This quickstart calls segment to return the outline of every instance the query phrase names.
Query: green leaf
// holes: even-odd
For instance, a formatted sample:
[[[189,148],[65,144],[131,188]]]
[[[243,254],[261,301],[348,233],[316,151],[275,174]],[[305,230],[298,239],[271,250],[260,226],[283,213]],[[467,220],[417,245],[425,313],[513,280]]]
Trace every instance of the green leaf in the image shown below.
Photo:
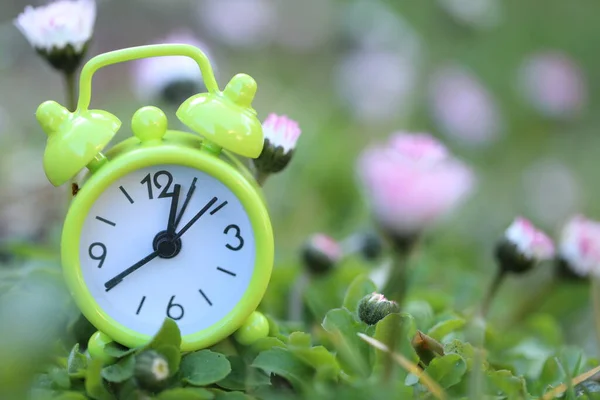
[[[427,331],[433,323],[434,313],[432,308],[428,302],[421,300],[412,300],[403,305],[402,310],[408,314],[412,315],[415,320],[416,326],[423,331]]]
[[[187,354],[181,361],[181,375],[183,381],[195,386],[203,386],[212,384],[225,378],[231,371],[231,366],[226,357],[222,354],[213,352],[209,350],[203,350]]]
[[[89,363],[86,375],[85,385],[85,389],[88,396],[95,400],[112,400],[113,396],[109,392],[105,386],[101,376],[101,372],[103,364],[101,360],[93,360]]]
[[[243,393],[238,391],[234,392],[227,392],[219,391],[216,395],[215,400],[251,400],[254,398]]]
[[[430,336],[439,341],[443,340],[444,337],[453,332],[462,328],[466,324],[464,319],[455,318],[442,321],[434,325],[427,333],[428,336]]]
[[[268,336],[268,337],[262,338],[258,340],[249,347],[257,354],[263,351],[269,350],[275,347],[285,348],[286,344],[281,340],[277,338]]]
[[[464,343],[457,339],[455,339],[450,342],[444,345],[444,354],[457,354],[461,356],[465,360],[467,364],[467,371],[471,371],[474,357],[475,355],[475,350],[470,343]],[[488,362],[484,360],[484,369],[488,369]]]
[[[352,312],[356,312],[358,308],[358,304],[363,297],[376,291],[377,289],[376,285],[368,278],[368,275],[359,275],[353,280],[346,291],[343,303],[343,307],[347,309]]]
[[[102,377],[109,382],[120,383],[125,381],[129,379],[133,376],[134,372],[135,362],[135,356],[132,354],[119,360],[117,363],[109,365],[103,368],[101,372]]]
[[[356,335],[365,332],[367,325],[356,320],[350,310],[337,308],[329,311],[325,317],[322,324],[323,328],[333,337],[329,338],[337,350],[337,357],[341,367],[348,375],[357,375],[366,377],[370,374],[369,357],[369,348],[367,344]]]
[[[293,356],[288,350],[280,348],[275,348],[262,352],[256,357],[252,364],[253,367],[258,368],[269,374],[275,374],[281,376],[291,383],[297,389],[303,387],[306,382],[310,381],[313,375],[312,369]]]
[[[305,347],[289,345],[288,350],[295,356],[305,364],[315,369],[316,371],[316,378],[322,380],[337,379],[341,369],[335,356],[322,346],[309,347]]]
[[[246,364],[241,356],[229,356],[228,359],[232,369],[230,374],[225,378],[215,383],[219,386],[225,389],[232,390],[254,390],[256,387],[270,384],[269,376],[265,374],[261,371]]]
[[[413,317],[403,312],[402,314],[389,314],[376,324],[374,338],[388,346],[388,348],[394,352],[399,353],[412,362],[417,363],[419,358],[412,345],[412,339],[417,332]],[[403,380],[407,373],[404,369],[397,368],[389,353],[379,350],[375,350],[375,357],[374,370],[378,373],[387,373],[387,370],[391,368],[397,369]]]
[[[57,368],[51,368],[48,374],[52,382],[52,386],[57,389],[70,389],[71,385],[70,379],[68,374],[65,369]]]
[[[87,365],[88,361],[86,356],[79,352],[79,344],[75,344],[70,353],[67,360],[67,371],[70,377],[79,378],[85,377]]]
[[[487,373],[488,382],[488,386],[496,391],[499,391],[510,399],[525,398],[527,397],[526,381],[521,377],[517,377],[507,370],[491,371]]]
[[[449,354],[447,355],[433,359],[427,367],[425,371],[430,377],[439,383],[442,388],[448,388],[460,382],[467,369],[466,363],[462,357],[457,354]]]
[[[87,398],[84,394],[77,392],[70,391],[68,392],[63,392],[57,396],[52,397],[52,400],[87,400]]]
[[[169,376],[173,376],[179,370],[182,356],[181,357],[181,352],[179,348],[171,345],[163,345],[156,348],[155,347],[155,351],[165,357],[167,361],[169,368]]]
[[[162,326],[158,332],[153,338],[150,343],[145,347],[148,349],[153,349],[157,350],[164,346],[173,346],[178,349],[180,349],[181,341],[181,334],[178,326],[176,322],[170,318],[166,318]]]
[[[311,345],[311,337],[308,333],[302,332],[294,332],[289,335],[288,344],[288,345],[304,347],[310,347]]]
[[[173,389],[166,390],[157,395],[155,399],[164,400],[210,400],[214,398],[214,394],[210,391],[206,389],[198,388],[175,388]]]
[[[113,341],[108,343],[104,348],[104,352],[108,355],[115,358],[121,358],[134,353],[140,349],[133,348],[128,348],[117,343]]]

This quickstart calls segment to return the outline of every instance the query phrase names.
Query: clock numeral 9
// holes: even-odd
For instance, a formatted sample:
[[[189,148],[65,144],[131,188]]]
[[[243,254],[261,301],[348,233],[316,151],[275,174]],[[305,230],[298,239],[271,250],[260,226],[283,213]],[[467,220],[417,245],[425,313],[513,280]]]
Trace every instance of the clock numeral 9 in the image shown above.
[[[173,303],[175,296],[172,296],[167,306],[166,312],[167,316],[168,317],[174,320],[179,320],[183,318],[184,314],[184,309],[182,305],[175,303]],[[172,312],[176,313],[174,314],[176,315],[172,315]],[[172,310],[175,309],[175,311]]]
[[[234,236],[237,240],[238,242],[236,246],[232,246],[231,244],[226,244],[226,247],[231,250],[236,251],[242,249],[244,244],[244,240],[240,234],[241,232],[239,226],[235,225],[236,224],[232,224],[227,226],[223,232],[223,233],[227,235],[231,229],[235,231],[235,236]]]
[[[91,259],[99,261],[98,268],[101,268],[105,260],[107,252],[106,246],[102,243],[98,242],[93,242],[90,246],[88,250],[88,253]],[[93,254],[98,252],[97,251],[93,249],[98,248],[99,248],[100,253],[99,255]]]
[[[171,197],[171,193],[169,193],[170,186],[173,182],[173,177],[171,173],[165,170],[162,170],[155,173],[151,180],[151,174],[147,174],[140,182],[141,184],[145,184],[147,185],[149,200],[154,198],[153,192],[152,183],[153,182],[155,187],[159,189],[163,188],[158,197],[159,198]],[[166,176],[167,182],[163,185],[159,181],[159,177]]]

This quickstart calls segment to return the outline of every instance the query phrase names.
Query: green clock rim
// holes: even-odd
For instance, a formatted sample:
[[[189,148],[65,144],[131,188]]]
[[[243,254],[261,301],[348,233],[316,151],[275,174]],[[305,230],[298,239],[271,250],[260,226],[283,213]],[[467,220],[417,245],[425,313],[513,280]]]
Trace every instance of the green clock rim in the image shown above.
[[[152,336],[137,332],[119,323],[109,316],[97,303],[91,294],[84,280],[79,262],[80,250],[80,237],[85,219],[92,206],[105,189],[119,178],[138,169],[156,165],[167,164],[191,167],[208,174],[223,183],[238,197],[248,216],[255,236],[255,266],[249,285],[237,306],[218,322],[200,331],[182,336],[181,351],[189,351],[205,348],[216,343],[235,332],[252,312],[257,309],[266,291],[271,276],[274,254],[273,234],[268,212],[260,195],[252,185],[240,172],[226,162],[201,150],[172,145],[162,144],[161,146],[141,147],[118,156],[104,165],[87,180],[73,200],[65,220],[61,243],[61,253],[65,280],[73,298],[81,311],[94,326],[120,344],[130,347],[138,347],[147,343]]]

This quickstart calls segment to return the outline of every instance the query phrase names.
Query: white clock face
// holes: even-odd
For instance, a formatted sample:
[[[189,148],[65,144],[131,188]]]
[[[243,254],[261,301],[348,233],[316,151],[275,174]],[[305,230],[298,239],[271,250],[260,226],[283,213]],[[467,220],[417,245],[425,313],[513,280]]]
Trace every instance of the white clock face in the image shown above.
[[[149,335],[155,334],[167,316],[177,322],[183,335],[191,334],[215,324],[236,307],[249,286],[255,265],[255,241],[251,224],[242,203],[225,185],[213,177],[196,169],[175,165],[161,165],[141,169],[119,179],[106,189],[91,207],[82,228],[79,253],[82,272],[86,285],[100,307],[117,322],[137,332]]]

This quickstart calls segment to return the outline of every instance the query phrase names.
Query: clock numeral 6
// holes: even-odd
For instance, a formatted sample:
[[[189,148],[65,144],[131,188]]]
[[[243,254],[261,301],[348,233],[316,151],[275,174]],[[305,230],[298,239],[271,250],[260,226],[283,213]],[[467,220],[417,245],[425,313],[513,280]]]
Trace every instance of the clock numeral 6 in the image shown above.
[[[238,241],[237,245],[235,246],[230,245],[232,244],[226,244],[226,247],[231,250],[236,251],[242,249],[244,244],[244,240],[240,234],[241,232],[239,226],[238,226],[234,224],[230,224],[232,225],[228,225],[224,230],[223,233],[227,235],[231,229],[235,231],[235,236],[234,236]]]
[[[101,268],[105,260],[107,252],[106,246],[102,243],[98,242],[93,242],[90,246],[88,250],[89,255],[91,259],[99,261],[98,268]],[[94,254],[95,252],[97,253],[98,252],[93,249],[98,248],[99,248],[100,254],[98,255]]]
[[[170,187],[173,182],[173,177],[171,173],[165,170],[162,170],[155,173],[151,180],[151,174],[147,174],[140,182],[141,184],[145,184],[147,185],[149,200],[154,198],[153,192],[152,181],[158,190],[162,188],[162,190],[158,196],[158,198],[172,197],[169,191]],[[166,184],[162,185],[159,181],[159,177],[166,176]]]
[[[184,309],[182,305],[173,302],[175,296],[172,296],[167,306],[166,311],[167,317],[168,317],[174,320],[179,320],[183,318],[184,314]],[[171,314],[173,312],[175,315]],[[175,309],[175,311],[172,310]]]

